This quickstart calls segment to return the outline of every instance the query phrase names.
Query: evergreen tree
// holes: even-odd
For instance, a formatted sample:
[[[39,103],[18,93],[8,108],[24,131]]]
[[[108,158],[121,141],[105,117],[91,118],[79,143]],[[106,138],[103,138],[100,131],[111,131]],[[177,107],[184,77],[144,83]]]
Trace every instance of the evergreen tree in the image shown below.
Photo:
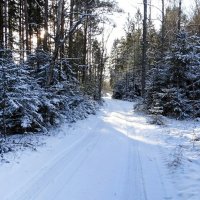
[[[12,60],[12,53],[8,50],[4,50],[3,53],[4,57],[1,60],[1,74],[0,79],[1,83],[0,94],[1,92],[0,102],[1,116],[0,114],[1,122],[0,127],[4,130],[4,134],[18,133],[22,133],[26,131],[40,130],[44,128],[43,119],[39,111],[42,104],[41,100],[42,98],[42,90],[36,82],[30,75],[31,71],[26,65],[19,65],[15,64]]]
[[[199,117],[199,112],[198,108],[199,104],[199,84],[200,70],[199,66],[200,56],[199,47],[200,38],[196,36],[190,36],[185,32],[181,32],[177,35],[177,39],[174,45],[172,45],[170,52],[166,54],[164,61],[165,64],[151,70],[151,77],[154,77],[148,82],[150,83],[147,101],[147,103],[151,112],[155,112],[158,110],[165,115],[172,116],[177,118],[192,117]]]

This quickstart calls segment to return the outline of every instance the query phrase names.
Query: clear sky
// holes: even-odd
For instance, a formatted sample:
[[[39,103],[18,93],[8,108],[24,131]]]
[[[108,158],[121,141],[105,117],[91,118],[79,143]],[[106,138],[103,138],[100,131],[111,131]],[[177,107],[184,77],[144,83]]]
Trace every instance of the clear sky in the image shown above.
[[[140,8],[142,13],[142,6],[143,0],[115,0],[118,2],[120,9],[121,7],[124,11],[124,13],[118,14],[114,14],[112,17],[112,18],[116,25],[116,28],[114,28],[108,41],[107,47],[108,45],[108,51],[110,51],[113,41],[117,38],[121,38],[124,34],[124,27],[129,13],[131,17],[135,17],[134,16],[137,10],[137,8]],[[156,26],[159,27],[159,19],[161,19],[161,10],[160,12],[158,8],[161,8],[161,0],[151,0],[152,8],[151,10],[152,14],[152,19],[153,19]],[[194,0],[182,0],[183,2],[183,10],[189,13],[192,7]],[[166,0],[165,0],[166,4],[165,7],[167,6],[167,2],[169,2],[170,0]],[[175,0],[171,0],[172,3]],[[148,0],[149,3],[150,0]]]

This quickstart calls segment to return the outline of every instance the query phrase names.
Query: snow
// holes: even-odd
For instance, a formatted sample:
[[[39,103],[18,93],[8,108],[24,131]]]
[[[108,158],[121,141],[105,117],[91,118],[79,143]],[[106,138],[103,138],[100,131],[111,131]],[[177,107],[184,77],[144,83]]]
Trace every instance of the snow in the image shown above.
[[[157,126],[148,123],[149,117],[133,111],[133,103],[129,102],[113,100],[106,96],[104,105],[97,115],[89,117],[72,125],[64,124],[58,129],[52,130],[52,136],[45,139],[46,143],[44,146],[38,147],[36,152],[29,150],[18,152],[17,157],[8,163],[1,164],[0,169],[0,194],[1,200],[66,200],[166,200],[198,200],[200,195],[200,158],[200,145],[197,139],[199,135],[200,122],[188,121],[180,121],[164,118],[166,126]]]

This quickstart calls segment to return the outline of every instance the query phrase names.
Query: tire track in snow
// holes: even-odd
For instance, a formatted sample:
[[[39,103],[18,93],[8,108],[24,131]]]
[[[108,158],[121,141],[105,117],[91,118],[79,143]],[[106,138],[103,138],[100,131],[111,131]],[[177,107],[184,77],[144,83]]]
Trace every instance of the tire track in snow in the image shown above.
[[[163,179],[163,174],[160,172],[164,169],[160,170],[161,165],[165,166],[164,163],[161,163],[162,159],[158,161],[157,155],[158,156],[160,157],[160,147],[156,145],[156,150],[149,145],[146,144],[140,141],[130,139],[130,143],[129,141],[131,151],[130,156],[134,157],[133,159],[129,158],[129,164],[127,165],[132,165],[132,171],[136,172],[135,173],[131,172],[128,173],[128,177],[132,177],[135,181],[135,183],[132,182],[132,190],[135,191],[135,196],[131,191],[130,187],[129,185],[127,191],[128,195],[125,195],[127,200],[131,199],[142,200],[152,200],[157,199],[155,200],[166,199],[173,199],[173,197],[169,195],[166,189],[165,183]],[[153,183],[149,182],[147,175],[147,165],[148,165],[153,174],[152,179],[156,181],[157,187],[153,188],[152,187]],[[134,112],[131,117],[130,112],[127,112],[127,110],[123,110],[125,114],[124,118],[126,121],[126,123],[134,116]],[[131,135],[137,135],[138,133],[137,134],[133,132],[133,130],[138,128],[129,128],[126,124],[126,130],[128,138],[130,134]],[[157,195],[153,194],[157,189],[160,190]],[[154,192],[150,192],[151,188],[152,189],[156,190]],[[128,171],[130,171],[130,167],[128,167]],[[141,131],[140,136],[142,136],[142,132]],[[129,184],[131,184],[131,181],[129,181]],[[167,184],[168,186],[171,184]],[[123,196],[121,199],[123,200]]]
[[[100,135],[96,134],[87,133],[86,135],[82,136],[79,140],[75,142],[58,155],[55,159],[51,160],[51,162],[45,164],[45,165],[38,174],[35,175],[29,182],[25,183],[23,187],[18,191],[13,194],[9,197],[6,198],[6,200],[38,200],[37,196],[41,193],[61,174],[62,174],[63,170],[76,159],[78,158],[82,158],[81,155],[86,151],[88,147],[92,146],[94,143],[98,142]],[[98,126],[98,123],[93,123],[95,124],[94,129]]]
[[[140,157],[141,152],[139,148],[139,142],[137,141],[133,141],[130,137],[131,134],[136,134],[134,133],[133,132],[134,128],[128,128],[128,122],[130,117],[131,119],[131,112],[124,107],[123,104],[125,102],[119,101],[119,105],[120,109],[122,112],[124,121],[126,122],[124,128],[126,129],[126,133],[128,142],[129,150],[128,154],[129,154],[128,158],[127,173],[126,178],[127,176],[126,184],[127,186],[125,190],[122,194],[123,194],[121,198],[119,199],[124,200],[126,197],[126,200],[148,200],[148,196],[147,195],[145,182],[143,170],[143,164],[141,160],[141,155]]]
[[[84,162],[86,162],[87,159],[94,149],[97,144],[98,143],[99,143],[101,139],[101,135],[99,134],[93,141],[86,146],[79,156],[79,157],[76,158],[76,162],[78,159],[78,161],[75,166],[77,167],[75,168],[72,167],[74,166],[71,162],[70,164],[72,165],[70,175],[69,173],[70,169],[69,168],[69,163],[65,168],[60,175],[59,182],[59,188],[55,191],[54,189],[54,195],[51,196],[51,199],[47,199],[49,200],[53,200],[57,199],[58,194],[64,189],[65,189],[70,182],[70,181],[79,169],[80,169]],[[65,175],[64,178],[63,177],[62,179],[63,175]],[[43,198],[40,199],[43,200]]]
[[[165,183],[162,177],[162,163],[157,157],[159,154],[159,148],[154,144],[148,143],[148,141],[142,140],[143,130],[141,127],[142,123],[145,123],[143,119],[138,119],[136,114],[131,113],[131,104],[127,102],[113,100],[107,99],[105,107],[100,111],[100,115],[95,118],[94,122],[86,123],[82,128],[86,128],[87,133],[67,147],[54,158],[47,162],[38,174],[34,175],[32,179],[25,183],[21,190],[13,193],[7,200],[87,200],[159,200],[170,199],[165,190]]]
[[[131,135],[130,130],[132,133],[133,129],[128,128],[128,121],[131,116],[131,112],[124,108],[122,104],[121,103],[123,102],[119,102],[119,106],[122,112],[124,121],[125,121],[125,125],[124,127],[126,134],[128,142],[128,159],[126,173],[125,177],[127,177],[127,178],[124,183],[126,184],[126,189],[122,192],[120,200],[125,200],[123,199],[130,200],[148,200],[147,197],[145,186],[142,164],[140,157],[140,152],[138,148],[138,142],[132,140],[129,136]]]

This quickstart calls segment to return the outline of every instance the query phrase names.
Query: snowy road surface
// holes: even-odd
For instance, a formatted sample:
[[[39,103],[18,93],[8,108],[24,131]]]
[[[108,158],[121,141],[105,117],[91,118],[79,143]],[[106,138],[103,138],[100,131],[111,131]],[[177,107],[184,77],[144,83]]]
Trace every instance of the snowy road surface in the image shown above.
[[[174,192],[170,177],[167,172],[163,157],[161,145],[160,141],[149,139],[144,135],[149,132],[153,132],[155,127],[146,123],[145,119],[132,112],[133,103],[114,100],[107,98],[104,106],[97,116],[91,116],[87,119],[79,122],[74,126],[69,129],[67,126],[60,130],[64,134],[58,139],[54,138],[50,143],[38,150],[40,152],[29,152],[22,156],[19,163],[6,166],[2,169],[6,171],[0,178],[0,199],[3,200],[166,200],[177,199]]]

